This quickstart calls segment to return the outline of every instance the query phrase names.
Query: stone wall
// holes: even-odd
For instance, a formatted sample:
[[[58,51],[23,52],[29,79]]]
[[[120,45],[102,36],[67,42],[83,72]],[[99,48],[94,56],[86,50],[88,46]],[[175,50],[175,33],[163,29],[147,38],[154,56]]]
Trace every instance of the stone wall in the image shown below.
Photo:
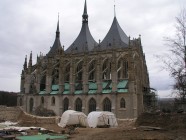
[[[19,124],[23,125],[27,125],[42,124],[55,124],[59,123],[59,121],[60,117],[42,117],[31,115],[23,111],[22,111],[19,116],[18,121],[19,119]]]
[[[57,124],[59,121],[60,117],[42,117],[31,115],[25,112],[19,107],[12,107],[0,106],[0,121],[7,121],[20,122],[18,123],[22,125],[26,125],[43,124]]]
[[[0,121],[13,121],[13,122],[17,121],[19,116],[21,112],[21,109],[18,107],[12,107],[0,106]]]

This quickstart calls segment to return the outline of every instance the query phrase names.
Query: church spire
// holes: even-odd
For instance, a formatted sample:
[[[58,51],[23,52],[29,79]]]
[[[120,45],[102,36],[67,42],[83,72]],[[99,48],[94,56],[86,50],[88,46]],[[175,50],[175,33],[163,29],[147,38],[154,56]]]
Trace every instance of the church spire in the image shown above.
[[[25,57],[24,68],[25,71],[27,68],[27,54]]]
[[[85,0],[84,7],[84,9],[82,17],[82,27],[80,32],[77,38],[76,39],[68,48],[65,52],[68,53],[81,53],[93,50],[94,47],[98,45],[99,44],[95,41],[90,32],[88,24],[88,19],[87,8],[87,4],[86,0]]]
[[[48,56],[53,56],[57,53],[56,52],[62,49],[60,40],[60,36],[59,23],[59,13],[58,15],[58,20],[57,24],[56,37],[53,45],[50,50],[48,54]]]
[[[82,18],[83,23],[88,23],[88,18],[87,9],[87,5],[86,0],[85,1],[84,8],[84,12],[82,16],[83,20]]]
[[[56,34],[56,38],[59,38],[60,37],[59,24],[59,15],[58,13],[58,18],[57,27]]]
[[[31,50],[29,62],[29,67],[32,67],[32,52]]]
[[[116,9],[115,0],[114,1],[114,17],[116,17]]]

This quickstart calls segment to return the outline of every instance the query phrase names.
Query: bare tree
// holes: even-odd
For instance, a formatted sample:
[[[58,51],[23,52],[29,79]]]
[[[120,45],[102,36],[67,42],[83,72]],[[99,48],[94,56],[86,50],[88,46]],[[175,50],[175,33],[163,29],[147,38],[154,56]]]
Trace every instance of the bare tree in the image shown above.
[[[175,36],[173,37],[167,37],[165,38],[166,44],[170,49],[170,50],[169,54],[163,56],[161,59],[165,65],[164,67],[170,74],[175,80],[175,83],[173,87],[174,91],[173,94],[175,94],[179,100],[183,102],[186,101],[186,43],[186,9],[182,9],[180,13],[176,18],[176,22],[175,29],[176,29]]]

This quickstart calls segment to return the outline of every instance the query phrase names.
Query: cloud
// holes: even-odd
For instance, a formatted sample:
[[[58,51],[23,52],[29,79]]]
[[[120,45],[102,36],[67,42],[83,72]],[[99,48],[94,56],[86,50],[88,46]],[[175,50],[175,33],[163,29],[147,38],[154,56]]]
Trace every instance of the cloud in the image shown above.
[[[1,16],[0,29],[0,90],[19,91],[20,83],[20,75],[24,61],[25,55],[29,55],[32,50],[35,63],[36,56],[41,52],[45,54],[48,52],[54,41],[57,22],[58,11],[60,14],[60,20],[61,42],[66,48],[71,45],[71,44],[79,34],[82,23],[81,17],[83,12],[84,0],[57,0],[53,1],[49,0],[34,0],[30,1],[26,0],[0,0],[0,7],[1,10],[0,15]],[[161,72],[160,68],[162,64],[158,62],[154,55],[158,54],[162,54],[168,50],[164,46],[163,37],[167,35],[174,35],[174,30],[175,16],[179,13],[180,5],[186,5],[186,0],[181,0],[177,1],[173,0],[139,0],[141,1],[133,0],[128,1],[124,0],[116,0],[116,14],[120,25],[126,34],[136,38],[141,34],[142,36],[142,42],[144,51],[146,55],[146,59],[150,77],[151,86],[165,91],[170,89],[171,80],[167,72]],[[103,40],[109,29],[112,23],[114,15],[114,0],[87,0],[88,8],[90,30],[97,43],[99,39]]]

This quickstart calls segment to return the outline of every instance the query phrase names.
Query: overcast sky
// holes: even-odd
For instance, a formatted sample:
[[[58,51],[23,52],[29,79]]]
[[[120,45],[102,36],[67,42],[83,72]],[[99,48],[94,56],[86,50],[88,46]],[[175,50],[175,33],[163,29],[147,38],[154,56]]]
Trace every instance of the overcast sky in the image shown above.
[[[19,92],[20,88],[20,76],[23,66],[25,55],[29,55],[32,50],[33,54],[33,63],[35,63],[36,57],[41,51],[44,54],[48,53],[50,46],[52,46],[55,38],[55,34],[57,23],[58,13],[60,13],[60,22],[61,42],[65,47],[66,50],[79,34],[82,23],[82,16],[84,4],[84,0],[9,0],[0,0],[0,69],[0,90]],[[116,0],[116,14],[119,24],[127,35],[136,38],[141,34],[143,48],[146,56],[147,66],[149,71],[150,81],[150,86],[158,90],[158,95],[161,97],[169,97],[171,87],[172,83],[168,73],[162,69],[162,63],[158,61],[155,55],[160,55],[166,53],[168,49],[165,45],[162,37],[174,35],[175,16],[179,14],[181,8],[186,4],[186,0]],[[96,41],[103,39],[109,30],[113,20],[114,14],[114,0],[87,0],[88,13],[89,17],[89,27],[92,34]]]

